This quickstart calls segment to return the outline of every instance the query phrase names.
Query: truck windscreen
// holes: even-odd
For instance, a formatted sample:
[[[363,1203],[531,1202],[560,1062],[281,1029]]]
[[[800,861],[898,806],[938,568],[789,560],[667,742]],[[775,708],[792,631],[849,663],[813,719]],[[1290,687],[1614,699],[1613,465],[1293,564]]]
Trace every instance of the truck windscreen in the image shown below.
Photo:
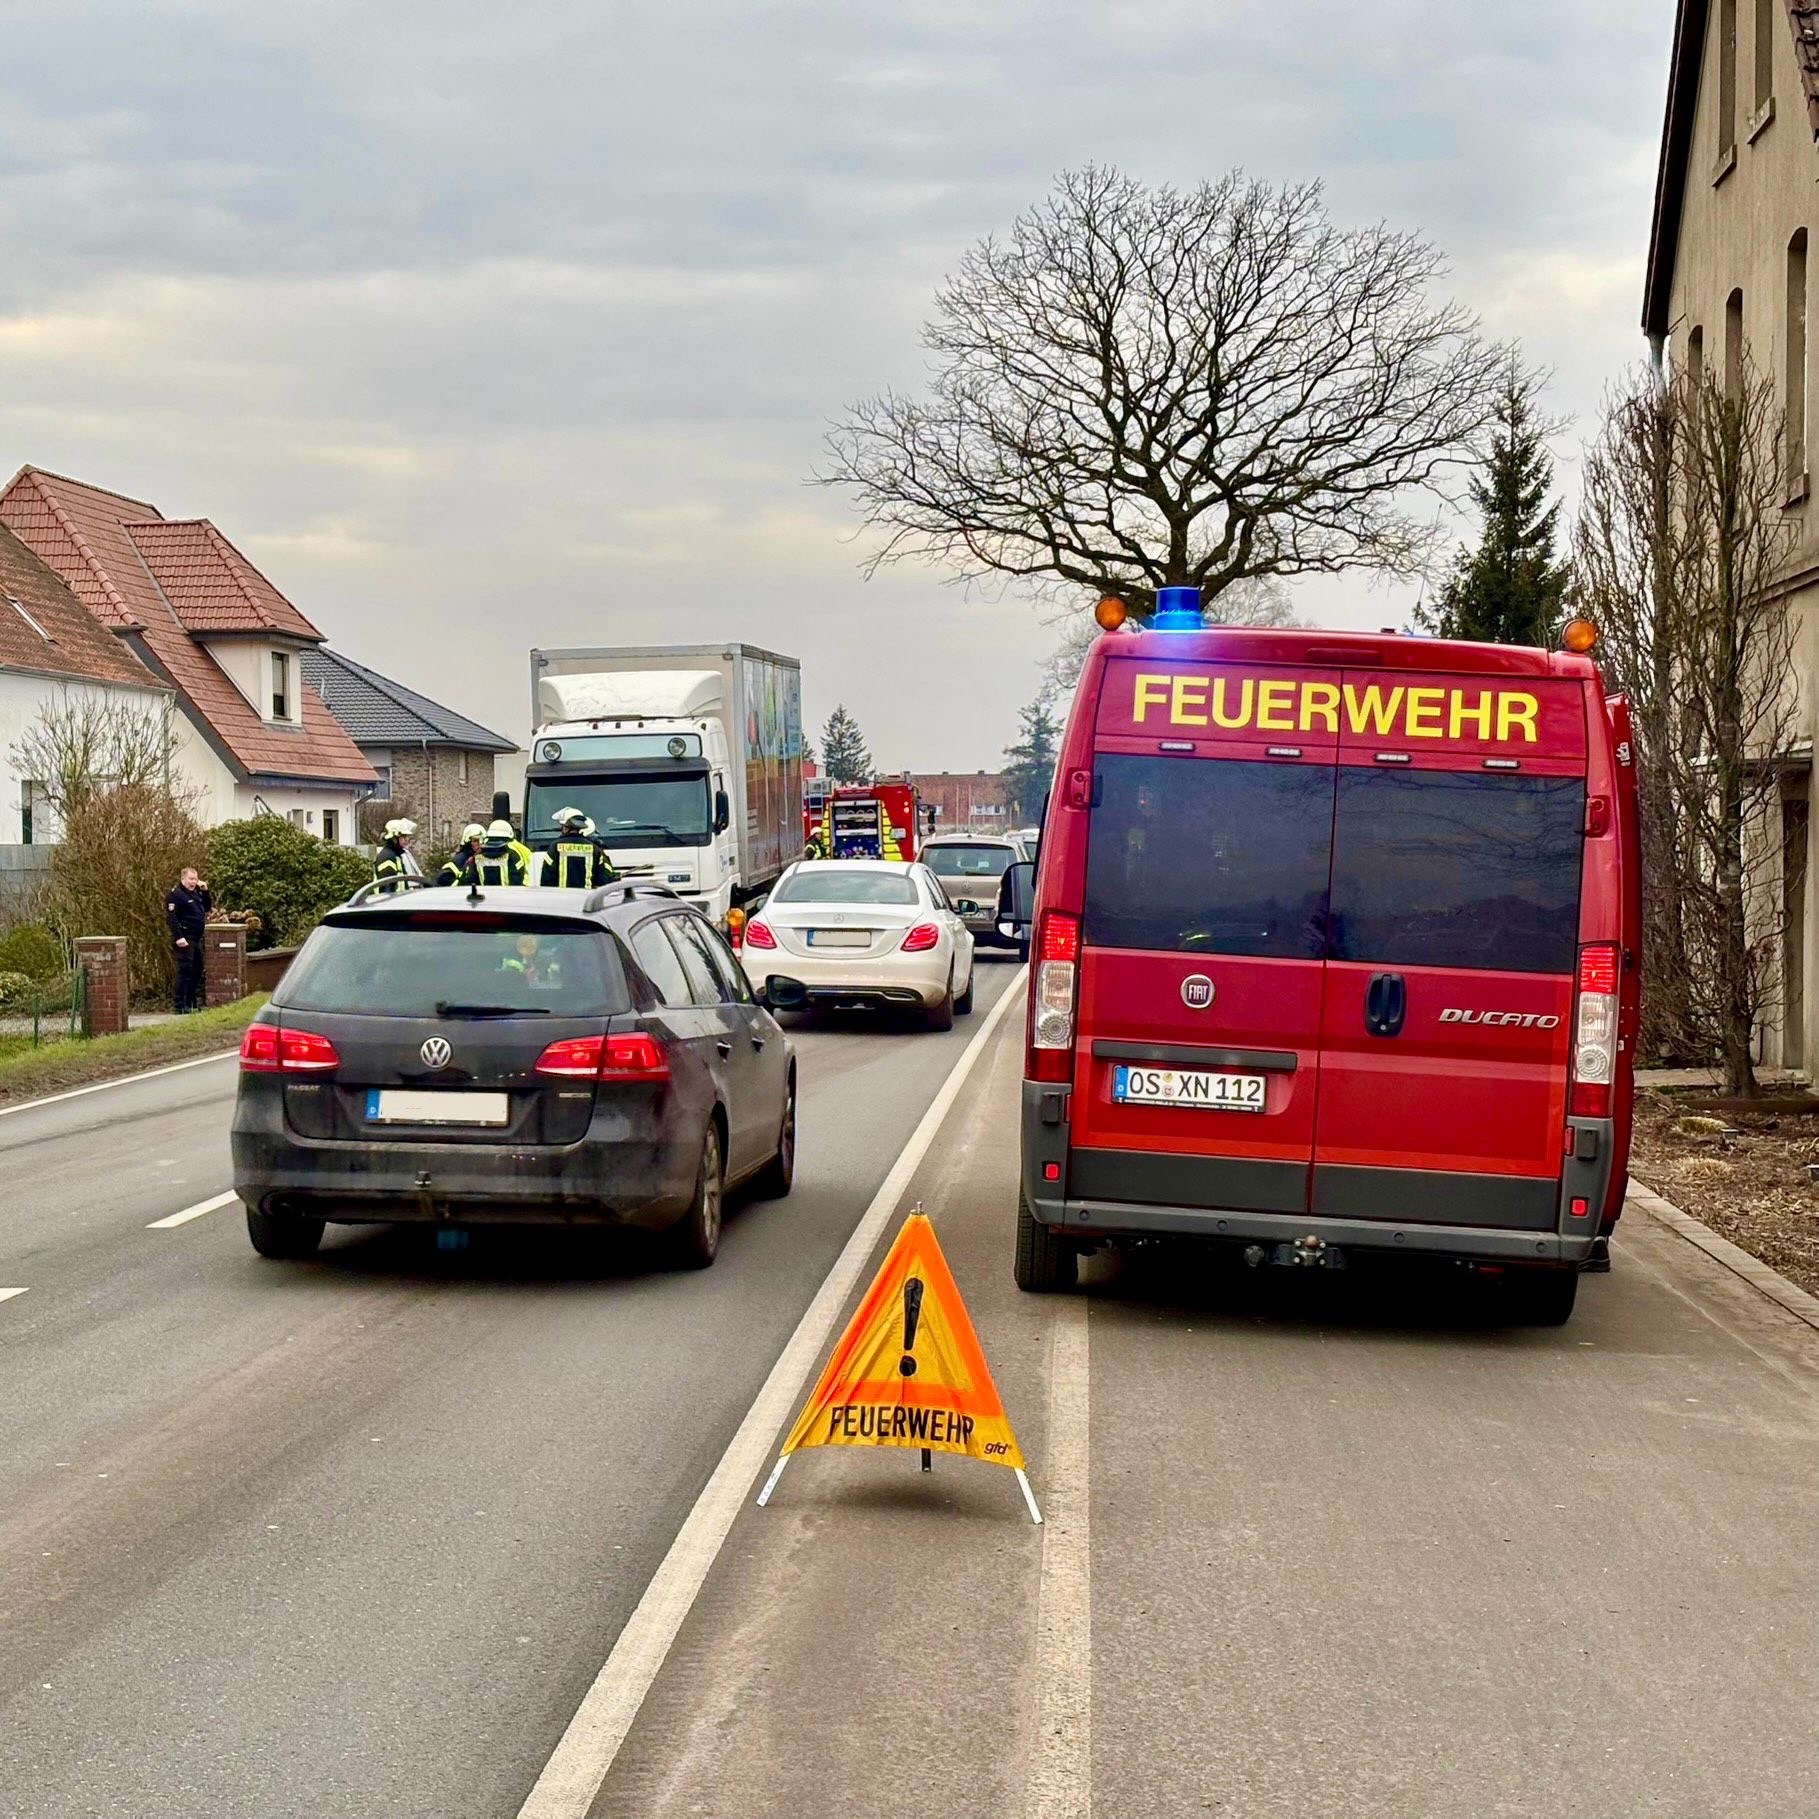
[[[609,853],[651,848],[705,846],[712,840],[712,799],[706,772],[666,772],[659,774],[633,772],[562,778],[534,777],[528,780],[525,824],[531,841],[546,845],[555,838],[554,817],[559,810],[576,808],[591,818]]]

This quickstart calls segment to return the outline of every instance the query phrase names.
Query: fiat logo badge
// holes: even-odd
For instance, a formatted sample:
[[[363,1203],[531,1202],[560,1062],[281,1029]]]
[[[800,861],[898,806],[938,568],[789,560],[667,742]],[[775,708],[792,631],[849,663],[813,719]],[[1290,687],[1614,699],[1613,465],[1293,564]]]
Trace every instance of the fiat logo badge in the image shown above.
[[[1204,975],[1193,975],[1182,981],[1181,996],[1186,1007],[1196,1010],[1204,1010],[1210,1007],[1214,1001],[1215,990],[1212,980]]]
[[[426,1066],[435,1071],[448,1067],[452,1058],[452,1049],[448,1041],[438,1036],[429,1038],[421,1045],[420,1052],[421,1057]]]

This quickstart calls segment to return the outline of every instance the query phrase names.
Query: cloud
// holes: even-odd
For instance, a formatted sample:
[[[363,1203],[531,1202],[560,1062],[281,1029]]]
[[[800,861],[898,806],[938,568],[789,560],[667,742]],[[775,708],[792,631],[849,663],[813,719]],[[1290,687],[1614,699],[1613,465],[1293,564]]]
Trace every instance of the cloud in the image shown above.
[[[521,733],[529,645],[739,635],[802,655],[811,713],[844,699],[892,764],[994,764],[1055,634],[1038,610],[904,569],[863,583],[865,544],[839,498],[805,486],[826,420],[857,394],[921,379],[918,331],[933,289],[967,244],[1039,198],[1058,169],[1097,158],[1183,185],[1238,164],[1272,180],[1324,179],[1336,218],[1421,228],[1452,256],[1457,293],[1558,375],[1556,405],[1588,422],[1606,376],[1641,351],[1635,322],[1670,24],[1654,0],[1536,0],[1519,10],[1402,0],[1343,10],[1309,0],[1149,0],[853,5],[704,0],[671,10],[536,0],[510,7],[312,0],[277,8],[214,0],[14,0],[0,131],[0,467],[30,459],[218,520],[350,654]],[[1304,589],[1304,612],[1389,624],[1397,595],[1345,580]]]

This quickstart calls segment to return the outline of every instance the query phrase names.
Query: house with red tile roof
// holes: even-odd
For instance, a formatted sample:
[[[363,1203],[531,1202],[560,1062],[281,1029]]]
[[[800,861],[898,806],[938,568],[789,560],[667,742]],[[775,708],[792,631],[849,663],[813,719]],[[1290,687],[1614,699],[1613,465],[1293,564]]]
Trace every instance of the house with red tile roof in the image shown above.
[[[211,824],[266,812],[281,814],[331,842],[354,842],[357,801],[376,784],[375,772],[302,672],[301,655],[324,642],[320,631],[207,519],[169,520],[149,503],[27,465],[0,493],[0,524],[43,561],[132,659],[173,692],[179,715],[178,760],[183,776],[199,793],[202,818]]]
[[[175,695],[112,633],[101,625],[54,571],[0,523],[0,847],[43,844],[58,832],[44,798],[44,779],[31,777],[19,744],[50,713],[91,702],[143,712],[165,722],[174,711]]]

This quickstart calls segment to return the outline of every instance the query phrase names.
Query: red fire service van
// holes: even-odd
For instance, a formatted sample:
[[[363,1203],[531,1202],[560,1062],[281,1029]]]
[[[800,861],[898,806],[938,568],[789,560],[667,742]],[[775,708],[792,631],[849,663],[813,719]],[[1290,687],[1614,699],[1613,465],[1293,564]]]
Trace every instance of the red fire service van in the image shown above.
[[[1559,1324],[1620,1210],[1629,1144],[1641,917],[1633,753],[1625,702],[1604,690],[1583,621],[1569,628],[1563,653],[1380,635],[1202,628],[1192,590],[1163,590],[1152,630],[1107,632],[1090,650],[1066,728],[1036,876],[1015,1277],[1031,1291],[1071,1285],[1080,1253],[1109,1238],[1189,1237],[1240,1243],[1248,1261],[1339,1267],[1351,1251],[1423,1254],[1500,1276],[1515,1318]]]

